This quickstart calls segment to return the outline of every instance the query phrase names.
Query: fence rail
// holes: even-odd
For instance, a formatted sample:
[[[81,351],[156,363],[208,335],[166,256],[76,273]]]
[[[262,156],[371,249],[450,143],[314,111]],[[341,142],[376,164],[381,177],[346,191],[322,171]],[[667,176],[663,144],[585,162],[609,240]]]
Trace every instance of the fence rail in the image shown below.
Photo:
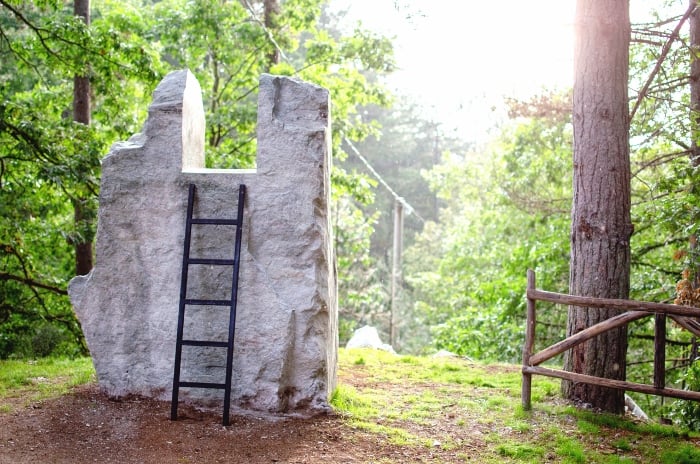
[[[686,318],[696,318],[700,321],[700,309],[670,304],[646,302],[631,300],[585,297],[549,292],[536,289],[536,279],[534,271],[528,269],[527,278],[527,313],[525,342],[523,348],[522,387],[521,395],[523,408],[527,410],[531,409],[531,389],[532,375],[542,375],[577,382],[624,390],[691,400],[700,401],[700,392],[665,387],[665,366],[666,316],[672,317],[684,326],[690,325],[682,320]],[[542,363],[598,335],[636,320],[651,316],[655,316],[654,353],[654,376],[653,385],[610,379],[570,372],[559,369],[540,367]],[[619,314],[570,336],[536,353],[533,353],[536,333],[536,301],[544,301],[553,303],[583,307],[590,311],[599,308],[614,308],[625,312]]]

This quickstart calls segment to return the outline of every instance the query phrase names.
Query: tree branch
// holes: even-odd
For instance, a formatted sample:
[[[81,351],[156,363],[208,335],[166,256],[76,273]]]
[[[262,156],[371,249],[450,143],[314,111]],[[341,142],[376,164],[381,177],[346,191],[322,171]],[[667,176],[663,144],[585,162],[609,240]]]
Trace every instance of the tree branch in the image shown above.
[[[679,37],[680,30],[697,6],[695,2],[691,2],[687,10],[681,18],[663,47],[660,55],[653,70],[648,77],[647,80],[642,88],[639,92],[634,106],[631,111],[629,118],[630,122],[632,120],[654,79],[661,69],[661,67],[671,49],[671,46],[675,40]]]
[[[76,47],[90,55],[122,68],[135,72],[139,70],[122,64],[109,58],[98,50],[92,48],[79,41],[73,40],[65,36],[60,35],[49,29],[38,26],[29,19],[5,0],[0,0],[0,6],[9,10],[19,21],[27,26],[34,34],[38,39],[43,49],[60,62],[70,67],[74,67],[74,64],[66,60],[48,44],[48,40],[52,40]],[[8,43],[9,50],[19,59],[32,68],[38,73],[36,67],[32,65],[23,57],[18,54],[9,44],[9,39],[3,32],[2,36]],[[84,25],[85,23],[81,21],[79,22]]]
[[[18,276],[4,272],[0,272],[0,281],[16,281],[34,288],[38,288],[48,290],[61,295],[68,295],[67,290],[55,286],[42,283],[29,278]]]
[[[251,15],[255,22],[259,24],[264,31],[268,38],[280,55],[285,61],[290,61],[275,39],[271,31],[266,27],[265,23],[258,18],[253,8],[247,0],[243,0],[244,5]]]
[[[43,147],[38,139],[28,132],[13,124],[12,124],[5,119],[0,119],[0,131],[3,131],[9,134],[16,141],[25,143],[32,151],[38,155],[41,160],[53,164],[60,164],[58,160],[52,159],[50,152]],[[3,111],[5,107],[0,107]]]

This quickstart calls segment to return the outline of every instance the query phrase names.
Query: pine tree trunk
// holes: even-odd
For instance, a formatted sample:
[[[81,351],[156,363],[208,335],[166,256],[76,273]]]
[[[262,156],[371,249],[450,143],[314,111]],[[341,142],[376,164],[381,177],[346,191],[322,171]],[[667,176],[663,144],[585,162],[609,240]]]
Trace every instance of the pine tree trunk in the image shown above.
[[[75,269],[76,275],[85,275],[93,268],[93,254],[92,233],[84,233],[90,229],[92,224],[86,223],[93,216],[84,210],[88,203],[83,199],[78,198],[73,200],[75,228],[78,233],[74,244],[75,254]],[[73,105],[73,117],[74,121],[87,125],[91,124],[91,107],[90,100],[91,94],[89,76],[77,75],[74,78]],[[86,24],[90,25],[90,0],[74,0],[74,14],[84,20]]]
[[[700,7],[697,6],[697,0],[690,0],[690,6],[695,8],[694,9],[689,19],[690,39],[690,76],[689,80],[690,92],[690,132],[691,139],[690,158],[692,166],[696,167],[700,166],[700,116]],[[696,234],[692,234],[689,238],[689,247],[692,266],[692,284],[694,288],[700,287],[700,263],[697,262],[698,250],[698,238]]]
[[[700,165],[700,148],[698,143],[700,136],[699,130],[700,128],[700,10],[697,6],[689,18],[690,32],[690,47],[691,51],[690,64],[690,98],[691,140],[691,150],[690,157],[694,166]],[[697,4],[697,0],[690,0],[691,6]]]
[[[630,189],[628,75],[630,28],[628,0],[578,0],[576,10],[576,28],[574,97],[574,189],[572,216],[570,278],[570,293],[583,296],[614,298],[629,298],[630,238],[633,230],[630,214]],[[627,330],[622,328],[608,332],[573,349],[565,357],[565,370],[614,379],[626,379]],[[567,398],[580,401],[609,412],[620,413],[624,412],[624,391],[564,381],[562,385],[563,393]],[[569,307],[567,335],[573,334],[617,314],[617,311]]]

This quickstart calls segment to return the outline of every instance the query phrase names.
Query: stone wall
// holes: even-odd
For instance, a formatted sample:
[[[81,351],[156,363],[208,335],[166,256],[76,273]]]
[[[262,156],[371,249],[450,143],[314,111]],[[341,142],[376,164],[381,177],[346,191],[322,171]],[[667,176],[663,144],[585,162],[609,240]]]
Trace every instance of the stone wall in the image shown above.
[[[198,185],[194,217],[235,217],[239,183],[247,186],[241,259],[232,384],[232,405],[246,409],[275,412],[312,412],[328,408],[328,398],[335,385],[337,353],[337,313],[336,282],[329,216],[330,166],[330,123],[328,91],[290,78],[264,75],[260,78],[257,170],[216,170],[204,168],[204,115],[199,84],[188,70],[170,73],[156,89],[143,132],[115,145],[103,160],[95,267],[90,274],[72,279],[68,291],[84,331],[96,367],[100,388],[113,397],[136,394],[170,400],[174,359],[188,184]],[[184,347],[181,380],[224,382],[225,349]],[[190,266],[188,298],[227,298],[230,293],[230,267]],[[194,226],[191,257],[232,258],[234,226]],[[226,339],[228,309],[188,306],[184,338]],[[180,400],[203,405],[221,404],[222,391],[181,388]]]

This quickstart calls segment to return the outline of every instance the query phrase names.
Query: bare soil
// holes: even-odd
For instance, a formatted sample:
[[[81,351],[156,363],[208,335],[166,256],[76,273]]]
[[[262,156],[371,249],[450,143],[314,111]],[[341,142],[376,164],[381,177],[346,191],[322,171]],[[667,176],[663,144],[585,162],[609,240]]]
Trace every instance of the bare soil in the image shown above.
[[[60,397],[14,408],[14,412],[0,414],[0,464],[43,463],[288,463],[465,462],[456,457],[456,452],[428,446],[403,446],[390,443],[385,436],[354,428],[336,414],[303,419],[259,417],[232,415],[231,426],[222,427],[220,414],[203,412],[181,404],[178,411],[180,418],[176,421],[169,420],[170,403],[137,397],[114,401],[100,393],[95,384],[77,387],[72,393]],[[440,432],[455,436],[464,435],[465,429],[447,420],[442,424]],[[461,453],[471,450],[478,456],[479,439],[478,434],[459,448]],[[364,379],[350,376],[341,380],[346,384],[356,382],[359,388]],[[427,383],[423,388],[435,388]],[[414,430],[419,435],[426,431]]]

